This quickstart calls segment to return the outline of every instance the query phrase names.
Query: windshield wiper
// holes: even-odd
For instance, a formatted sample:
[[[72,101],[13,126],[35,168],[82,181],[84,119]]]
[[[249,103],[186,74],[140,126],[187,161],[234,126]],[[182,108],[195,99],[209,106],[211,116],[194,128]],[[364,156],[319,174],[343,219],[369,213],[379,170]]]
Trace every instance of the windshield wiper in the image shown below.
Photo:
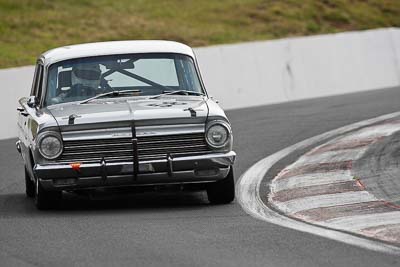
[[[114,91],[108,92],[101,94],[95,96],[87,99],[80,102],[80,104],[85,104],[95,99],[106,97],[118,97],[127,94],[129,94],[141,92],[141,90],[140,90],[134,89],[136,90],[128,90]]]
[[[177,90],[175,91],[164,91],[164,93],[157,95],[149,97],[149,99],[155,99],[165,95],[172,95],[176,94],[191,95],[202,96],[205,94],[198,92],[186,90]]]

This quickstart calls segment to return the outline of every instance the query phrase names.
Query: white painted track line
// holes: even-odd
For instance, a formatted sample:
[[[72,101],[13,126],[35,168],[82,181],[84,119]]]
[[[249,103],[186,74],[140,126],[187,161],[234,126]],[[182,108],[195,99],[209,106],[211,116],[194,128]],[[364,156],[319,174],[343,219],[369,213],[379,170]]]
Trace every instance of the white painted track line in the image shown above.
[[[297,150],[306,148],[317,143],[328,139],[357,129],[375,123],[390,119],[395,117],[400,116],[400,112],[396,112],[352,124],[312,137],[290,146],[262,159],[249,168],[239,179],[236,185],[236,191],[238,202],[247,213],[261,220],[296,230],[313,234],[376,251],[400,255],[400,248],[388,244],[359,237],[349,234],[308,224],[300,221],[295,220],[280,214],[271,209],[261,200],[260,193],[260,186],[266,173],[270,170],[272,166],[283,158]]]
[[[290,168],[294,168],[303,166],[307,164],[324,163],[331,163],[336,162],[347,161],[357,159],[366,151],[367,147],[363,147],[363,148],[354,149],[350,150],[343,150],[323,152],[324,153],[307,156],[309,155],[302,156],[294,163],[290,166]]]
[[[302,175],[294,176],[288,178],[280,179],[276,179],[273,184],[271,188],[273,192],[278,192],[284,190],[292,189],[310,186],[323,185],[329,184],[337,182],[344,182],[354,180],[350,170],[344,170],[340,171],[330,172],[329,174],[325,173],[314,173]]]
[[[377,200],[373,195],[365,191],[358,191],[354,192],[348,192],[332,194],[326,194],[295,199],[283,202],[274,201],[274,206],[283,211],[287,213],[292,214],[302,211],[317,208],[330,207],[334,206],[360,203],[373,201]]]
[[[400,211],[393,211],[391,212],[382,213],[374,214],[369,214],[349,216],[331,219],[326,221],[321,224],[323,225],[327,225],[331,226],[335,228],[339,228],[348,230],[353,231],[358,231],[366,228],[379,226],[383,224],[400,224]]]
[[[378,127],[375,126],[367,127],[358,133],[357,132],[356,138],[359,139],[363,139],[374,138],[384,136],[388,136],[392,134],[397,131],[398,131],[399,127],[399,123],[393,123],[395,124],[388,123],[388,124]],[[356,137],[352,135],[348,135],[350,136],[342,138],[343,141],[352,140]]]

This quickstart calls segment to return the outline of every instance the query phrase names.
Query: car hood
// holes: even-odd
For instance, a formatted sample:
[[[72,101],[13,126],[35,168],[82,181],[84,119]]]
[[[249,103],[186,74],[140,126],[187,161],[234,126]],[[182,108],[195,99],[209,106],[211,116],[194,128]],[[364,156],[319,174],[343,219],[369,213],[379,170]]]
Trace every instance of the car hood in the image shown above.
[[[84,104],[75,103],[77,102],[56,105],[48,107],[49,112],[53,115],[60,127],[67,126],[87,125],[103,123],[119,124],[124,123],[129,124],[133,122],[137,125],[159,124],[163,124],[163,121],[169,121],[168,125],[175,122],[178,123],[204,123],[207,117],[209,111],[207,101],[204,97],[188,97],[180,96],[175,98],[141,99],[124,98],[97,100]]]

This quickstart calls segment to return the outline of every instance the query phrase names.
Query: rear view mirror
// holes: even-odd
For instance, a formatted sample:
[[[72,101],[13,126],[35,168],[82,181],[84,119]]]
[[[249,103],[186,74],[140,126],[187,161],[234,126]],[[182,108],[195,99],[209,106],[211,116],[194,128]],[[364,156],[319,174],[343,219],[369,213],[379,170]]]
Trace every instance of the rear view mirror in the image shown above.
[[[119,60],[121,61],[116,61],[110,62],[106,64],[104,64],[107,68],[111,70],[126,69],[133,69],[135,68],[134,61],[132,60],[124,60],[126,61]]]

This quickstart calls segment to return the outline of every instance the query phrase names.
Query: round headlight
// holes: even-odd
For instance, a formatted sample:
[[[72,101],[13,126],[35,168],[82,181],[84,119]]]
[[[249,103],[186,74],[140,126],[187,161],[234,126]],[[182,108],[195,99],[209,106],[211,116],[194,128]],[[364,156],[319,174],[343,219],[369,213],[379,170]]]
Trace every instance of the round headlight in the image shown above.
[[[60,156],[62,152],[63,148],[61,137],[55,132],[47,132],[40,135],[39,134],[38,141],[38,145],[39,151],[42,156],[47,159],[54,159]]]
[[[208,127],[206,134],[206,139],[208,144],[212,147],[217,148],[221,148],[225,146],[229,140],[230,136],[230,131],[226,125],[221,123],[215,123]]]

